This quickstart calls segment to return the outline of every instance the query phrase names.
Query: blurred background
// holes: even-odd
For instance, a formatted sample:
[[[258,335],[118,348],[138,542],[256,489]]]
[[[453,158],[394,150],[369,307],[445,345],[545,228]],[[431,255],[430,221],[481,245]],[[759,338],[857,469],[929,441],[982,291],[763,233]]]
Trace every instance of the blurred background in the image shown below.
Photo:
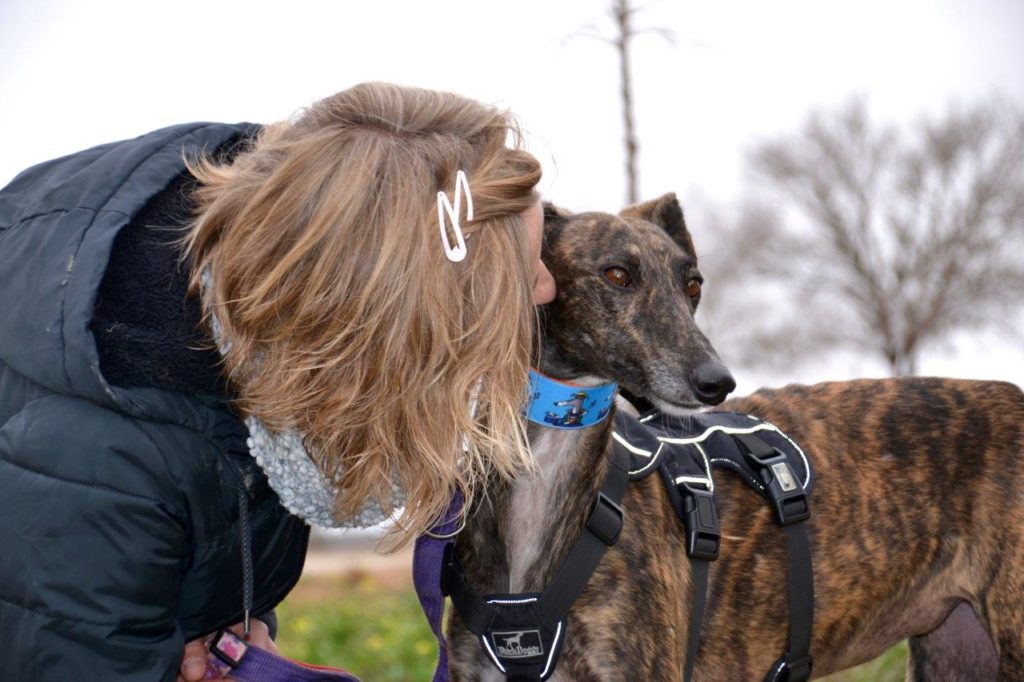
[[[532,150],[544,163],[543,195],[566,209],[616,211],[631,203],[675,191],[682,201],[707,283],[698,319],[738,379],[740,394],[766,385],[900,374],[932,374],[1024,382],[1021,292],[1024,285],[1024,4],[1016,0],[797,1],[520,0],[515,3],[468,1],[284,2],[57,0],[3,0],[0,11],[0,185],[34,162],[162,126],[191,120],[270,121],[286,118],[310,102],[364,80],[385,80],[453,91],[512,109],[521,117]],[[428,680],[435,649],[409,591],[408,554],[377,558],[367,534],[317,534],[306,575],[282,610],[282,647],[291,656],[347,666],[370,680]],[[836,679],[903,679],[899,648],[868,669]]]

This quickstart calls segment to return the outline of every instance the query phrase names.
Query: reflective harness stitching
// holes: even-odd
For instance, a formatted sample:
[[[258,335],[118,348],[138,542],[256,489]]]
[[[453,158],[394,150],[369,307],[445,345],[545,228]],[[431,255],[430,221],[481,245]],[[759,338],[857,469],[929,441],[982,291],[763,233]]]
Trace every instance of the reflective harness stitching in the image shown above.
[[[710,436],[717,432],[733,435],[742,435],[751,434],[761,431],[771,431],[782,437],[792,446],[793,450],[801,459],[805,472],[803,484],[805,488],[810,484],[811,468],[806,455],[800,446],[787,435],[770,422],[759,420],[758,426],[747,428],[734,428],[717,425],[709,428],[700,435],[693,438],[682,438],[658,437],[659,442],[674,444],[692,444],[696,445],[704,442]],[[757,418],[747,415],[741,415],[752,420]],[[733,413],[710,413],[714,414],[735,414]]]
[[[631,480],[642,478],[658,469],[670,501],[685,529],[687,553],[692,567],[692,603],[683,681],[690,682],[697,655],[705,607],[710,561],[717,559],[721,534],[714,498],[712,467],[727,468],[739,474],[743,481],[772,504],[776,520],[785,532],[789,564],[787,572],[789,627],[786,650],[765,676],[765,682],[801,682],[809,678],[811,669],[809,650],[813,620],[813,577],[809,540],[804,522],[809,516],[808,494],[813,484],[812,470],[804,451],[776,426],[748,415],[714,412],[676,418],[655,411],[636,420],[627,415],[617,416],[615,442],[627,452],[656,451],[655,458],[632,457]],[[645,432],[637,429],[637,423],[649,429]]]

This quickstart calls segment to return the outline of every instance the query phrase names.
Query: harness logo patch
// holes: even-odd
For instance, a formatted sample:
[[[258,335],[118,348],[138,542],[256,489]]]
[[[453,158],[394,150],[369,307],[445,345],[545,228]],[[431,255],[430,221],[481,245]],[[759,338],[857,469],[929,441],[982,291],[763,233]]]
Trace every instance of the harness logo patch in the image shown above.
[[[494,632],[491,636],[497,655],[504,658],[525,658],[543,655],[544,651],[541,641],[541,635],[539,630],[526,630],[524,631]]]

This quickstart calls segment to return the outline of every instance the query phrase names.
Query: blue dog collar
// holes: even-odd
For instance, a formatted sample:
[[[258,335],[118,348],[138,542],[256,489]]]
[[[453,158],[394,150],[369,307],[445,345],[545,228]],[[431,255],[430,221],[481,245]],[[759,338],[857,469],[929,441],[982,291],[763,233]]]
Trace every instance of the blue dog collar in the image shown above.
[[[617,384],[609,383],[591,387],[578,386],[562,382],[545,376],[534,370],[530,370],[530,399],[526,409],[526,415],[529,420],[547,427],[571,429],[589,426],[600,422],[608,415],[617,391]]]

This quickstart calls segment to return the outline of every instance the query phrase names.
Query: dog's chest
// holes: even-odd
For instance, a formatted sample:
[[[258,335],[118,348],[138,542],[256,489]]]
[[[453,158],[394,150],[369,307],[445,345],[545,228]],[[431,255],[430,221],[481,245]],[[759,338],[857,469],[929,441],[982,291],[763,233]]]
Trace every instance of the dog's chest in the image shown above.
[[[524,591],[524,579],[546,546],[545,539],[549,532],[553,517],[551,507],[559,491],[566,490],[565,482],[577,466],[579,455],[578,450],[582,437],[583,430],[539,429],[535,434],[531,434],[531,450],[537,465],[535,474],[517,484],[509,503],[507,547],[509,566],[509,587],[512,592]]]

